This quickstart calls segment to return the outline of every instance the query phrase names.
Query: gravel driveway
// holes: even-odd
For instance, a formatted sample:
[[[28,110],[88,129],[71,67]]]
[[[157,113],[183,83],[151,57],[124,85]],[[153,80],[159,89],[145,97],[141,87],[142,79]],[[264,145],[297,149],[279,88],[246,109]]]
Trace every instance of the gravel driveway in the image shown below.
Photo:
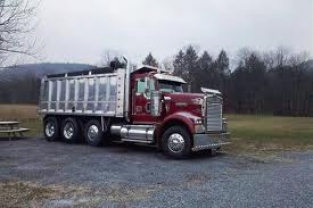
[[[18,141],[0,140],[0,190],[0,207],[13,206],[22,207],[28,206],[37,207],[155,207],[304,207],[313,207],[313,151],[301,152],[284,152],[272,158],[262,159],[249,156],[237,156],[225,153],[211,157],[207,154],[200,154],[189,160],[177,161],[168,159],[154,149],[139,147],[131,147],[116,144],[109,147],[93,148],[86,145],[69,145],[57,142],[49,143],[42,139],[23,139]]]

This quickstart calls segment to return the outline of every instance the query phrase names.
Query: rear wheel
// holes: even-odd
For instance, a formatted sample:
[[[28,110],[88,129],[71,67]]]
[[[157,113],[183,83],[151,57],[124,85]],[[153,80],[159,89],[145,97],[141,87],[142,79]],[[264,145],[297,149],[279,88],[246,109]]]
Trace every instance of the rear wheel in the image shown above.
[[[185,128],[178,126],[175,126],[171,127],[165,131],[162,137],[162,144],[163,150],[165,154],[176,159],[181,159],[185,158],[189,156],[191,152],[191,139],[189,134]]]
[[[44,135],[47,141],[51,142],[52,141],[56,141],[58,138],[59,134],[59,130],[57,118],[53,117],[49,117],[45,119],[44,118],[44,122],[43,129]]]
[[[87,143],[92,146],[100,146],[102,142],[103,134],[101,127],[100,122],[96,120],[91,120],[85,125],[84,132],[84,137]]]
[[[80,129],[77,120],[73,118],[68,118],[63,121],[62,126],[61,132],[62,134],[63,140],[68,143],[77,143],[79,140],[80,133]]]

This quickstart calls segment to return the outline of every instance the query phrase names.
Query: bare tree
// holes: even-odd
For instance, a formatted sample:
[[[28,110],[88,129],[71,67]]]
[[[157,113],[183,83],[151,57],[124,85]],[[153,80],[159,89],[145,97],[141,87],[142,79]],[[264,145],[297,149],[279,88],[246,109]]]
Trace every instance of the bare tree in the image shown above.
[[[110,66],[111,62],[115,60],[117,58],[121,57],[120,53],[118,51],[114,50],[105,50],[102,55],[101,58],[100,63],[98,65],[101,67],[106,66]]]
[[[174,71],[173,58],[171,57],[167,57],[169,58],[165,58],[162,63],[162,66],[164,69],[165,70],[168,72],[173,73]]]
[[[292,54],[291,55],[291,50],[285,47],[281,46],[274,50],[263,53],[263,61],[265,62],[266,66],[268,69],[272,69],[276,67],[282,67],[288,65]]]
[[[37,1],[25,0],[0,0],[0,61],[4,61],[9,56],[12,54],[35,55],[33,52],[35,41],[30,39],[29,35],[34,29],[36,24],[35,21],[35,10],[39,4],[39,0]]]
[[[289,63],[291,66],[295,66],[307,63],[310,59],[308,58],[310,57],[309,53],[304,51],[305,52],[295,53],[297,54],[292,54],[289,59]]]

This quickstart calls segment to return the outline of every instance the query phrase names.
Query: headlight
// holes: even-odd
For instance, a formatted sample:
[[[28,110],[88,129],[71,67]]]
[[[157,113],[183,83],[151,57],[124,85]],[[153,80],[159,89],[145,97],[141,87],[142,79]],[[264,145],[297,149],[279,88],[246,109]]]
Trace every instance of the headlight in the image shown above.
[[[200,98],[195,98],[197,99],[192,99],[193,104],[197,105],[201,105],[202,106],[204,102],[204,99]]]
[[[223,124],[222,122],[223,132],[228,132],[228,124],[226,119],[224,117],[223,120]]]
[[[201,125],[203,122],[201,118],[196,118],[198,119],[194,119],[194,123],[197,125]]]

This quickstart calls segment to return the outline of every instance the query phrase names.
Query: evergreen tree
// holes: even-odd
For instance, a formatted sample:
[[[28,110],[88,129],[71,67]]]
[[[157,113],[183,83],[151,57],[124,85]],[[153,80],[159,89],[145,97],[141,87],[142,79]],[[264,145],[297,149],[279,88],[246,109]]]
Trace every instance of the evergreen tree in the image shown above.
[[[214,62],[212,57],[211,57],[207,51],[204,51],[204,52],[198,61],[198,68],[196,74],[196,81],[197,79],[196,86],[197,84],[196,89],[198,90],[198,92],[201,87],[212,88],[216,88],[216,80],[217,74],[215,71],[214,66]]]
[[[153,56],[151,52],[150,52],[143,62],[142,63],[142,64],[154,67],[158,67],[159,65],[157,61]]]
[[[186,80],[188,87],[188,89],[187,90],[192,92],[196,91],[196,85],[195,87],[196,79],[196,72],[198,68],[198,56],[196,51],[194,47],[190,46],[189,46],[186,51],[183,59],[184,67],[183,75],[182,77]]]
[[[215,67],[219,74],[219,77],[218,82],[219,80],[219,85],[218,89],[224,94],[225,94],[228,82],[228,77],[230,74],[229,63],[229,59],[227,54],[226,51],[222,50],[219,54],[217,59],[215,62]]]
[[[185,55],[183,51],[181,49],[178,54],[175,57],[173,65],[174,66],[174,70],[173,74],[176,76],[182,77],[183,76],[184,66],[184,55]]]
[[[228,75],[230,74],[229,63],[229,59],[227,54],[226,51],[222,50],[219,54],[217,59],[215,63],[216,64],[216,68],[220,73],[220,74],[224,75]]]

